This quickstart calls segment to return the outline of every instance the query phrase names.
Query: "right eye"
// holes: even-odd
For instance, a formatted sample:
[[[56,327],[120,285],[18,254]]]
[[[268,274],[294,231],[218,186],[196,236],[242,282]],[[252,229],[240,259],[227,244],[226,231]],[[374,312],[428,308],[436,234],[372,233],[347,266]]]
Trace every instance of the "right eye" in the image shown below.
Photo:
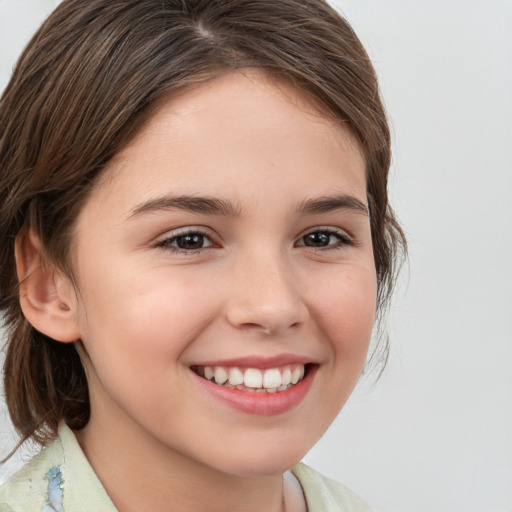
[[[210,237],[199,231],[190,231],[183,233],[179,233],[173,236],[168,237],[160,241],[156,245],[159,247],[181,253],[196,253],[200,250],[214,246],[214,244]]]

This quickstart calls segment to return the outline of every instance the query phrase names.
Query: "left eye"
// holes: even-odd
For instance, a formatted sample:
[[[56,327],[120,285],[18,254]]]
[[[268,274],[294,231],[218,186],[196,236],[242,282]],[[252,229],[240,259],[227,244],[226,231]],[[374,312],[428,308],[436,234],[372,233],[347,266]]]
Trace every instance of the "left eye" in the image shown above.
[[[185,251],[193,251],[213,246],[213,244],[209,237],[204,234],[197,232],[190,232],[168,238],[159,243],[158,246],[163,247],[176,248]]]
[[[326,230],[320,230],[311,232],[301,237],[296,245],[317,248],[331,248],[346,245],[351,245],[352,243],[348,237],[338,232]]]

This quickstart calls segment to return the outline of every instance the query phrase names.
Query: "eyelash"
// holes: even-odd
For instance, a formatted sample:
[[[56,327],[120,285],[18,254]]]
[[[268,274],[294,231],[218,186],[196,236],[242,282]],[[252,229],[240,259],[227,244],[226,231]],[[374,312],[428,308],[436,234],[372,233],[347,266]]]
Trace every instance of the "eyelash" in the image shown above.
[[[334,250],[338,250],[343,249],[347,247],[351,247],[356,245],[355,241],[345,233],[335,229],[329,228],[318,227],[301,236],[298,240],[304,240],[305,237],[315,234],[324,234],[329,236],[329,238],[333,236],[339,240],[334,244],[323,247],[314,247],[303,245],[298,245],[301,247],[309,247],[318,251]]]
[[[162,248],[168,250],[175,253],[187,255],[194,255],[199,253],[203,250],[211,247],[215,247],[216,243],[213,241],[212,237],[205,232],[200,229],[192,228],[182,232],[179,232],[156,243],[156,247]],[[204,239],[208,239],[211,243],[208,247],[202,247],[195,249],[184,249],[176,246],[170,245],[179,239],[188,236],[192,236],[194,235],[199,236]]]
[[[186,231],[180,232],[170,237],[164,239],[156,243],[155,246],[172,252],[191,256],[200,253],[202,250],[216,247],[216,242],[205,232],[199,229],[191,229]],[[334,236],[338,239],[337,243],[326,246],[313,247],[315,246],[308,246],[304,243],[299,245],[295,244],[296,247],[308,247],[317,251],[338,250],[357,245],[355,241],[345,233],[331,228],[325,228],[319,227],[302,235],[298,240],[302,241],[310,235],[319,234],[329,235],[329,239]],[[184,249],[170,244],[176,243],[181,238],[194,235],[199,236],[210,241],[210,245],[197,248],[198,249]]]

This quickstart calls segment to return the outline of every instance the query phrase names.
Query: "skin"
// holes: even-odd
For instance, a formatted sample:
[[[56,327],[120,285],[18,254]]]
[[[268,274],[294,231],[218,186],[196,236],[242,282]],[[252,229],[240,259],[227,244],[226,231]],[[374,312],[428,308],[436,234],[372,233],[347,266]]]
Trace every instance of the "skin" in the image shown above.
[[[82,339],[82,355],[89,382],[92,414],[88,426],[75,434],[119,512],[168,510],[169,503],[184,512],[209,504],[209,510],[281,511],[282,473],[298,462],[327,429],[351,393],[364,364],[373,325],[376,302],[376,278],[368,215],[361,209],[347,206],[320,213],[297,211],[299,203],[335,195],[349,196],[366,206],[365,167],[358,144],[346,127],[323,116],[309,101],[288,84],[271,80],[257,70],[227,74],[167,99],[127,148],[109,164],[77,219],[71,254],[79,291],[62,276],[55,285],[69,328],[60,340]],[[270,357],[282,354],[298,355],[316,363],[317,371],[307,394],[298,406],[274,416],[249,415],[209,396],[197,384],[189,365],[252,355]],[[170,194],[216,198],[232,204],[230,215],[186,211],[178,208],[151,209],[134,214],[143,204]],[[186,229],[205,234],[203,249],[176,251],[177,238]],[[327,247],[306,246],[305,234],[325,232],[327,228],[353,243],[343,243],[338,236],[327,233]],[[297,497],[287,488],[288,504]]]

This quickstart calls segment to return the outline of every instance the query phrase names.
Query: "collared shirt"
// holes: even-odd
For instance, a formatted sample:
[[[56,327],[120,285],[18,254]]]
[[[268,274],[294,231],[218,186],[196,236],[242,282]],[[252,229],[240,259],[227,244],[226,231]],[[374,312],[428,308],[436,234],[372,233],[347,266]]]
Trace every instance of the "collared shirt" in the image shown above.
[[[118,512],[81,449],[74,434],[66,425],[62,424],[59,430],[59,438],[45,448],[7,482],[0,489],[0,512]],[[303,490],[309,512],[371,512],[367,505],[348,489],[340,484],[323,476],[304,464],[299,464],[292,469]]]

